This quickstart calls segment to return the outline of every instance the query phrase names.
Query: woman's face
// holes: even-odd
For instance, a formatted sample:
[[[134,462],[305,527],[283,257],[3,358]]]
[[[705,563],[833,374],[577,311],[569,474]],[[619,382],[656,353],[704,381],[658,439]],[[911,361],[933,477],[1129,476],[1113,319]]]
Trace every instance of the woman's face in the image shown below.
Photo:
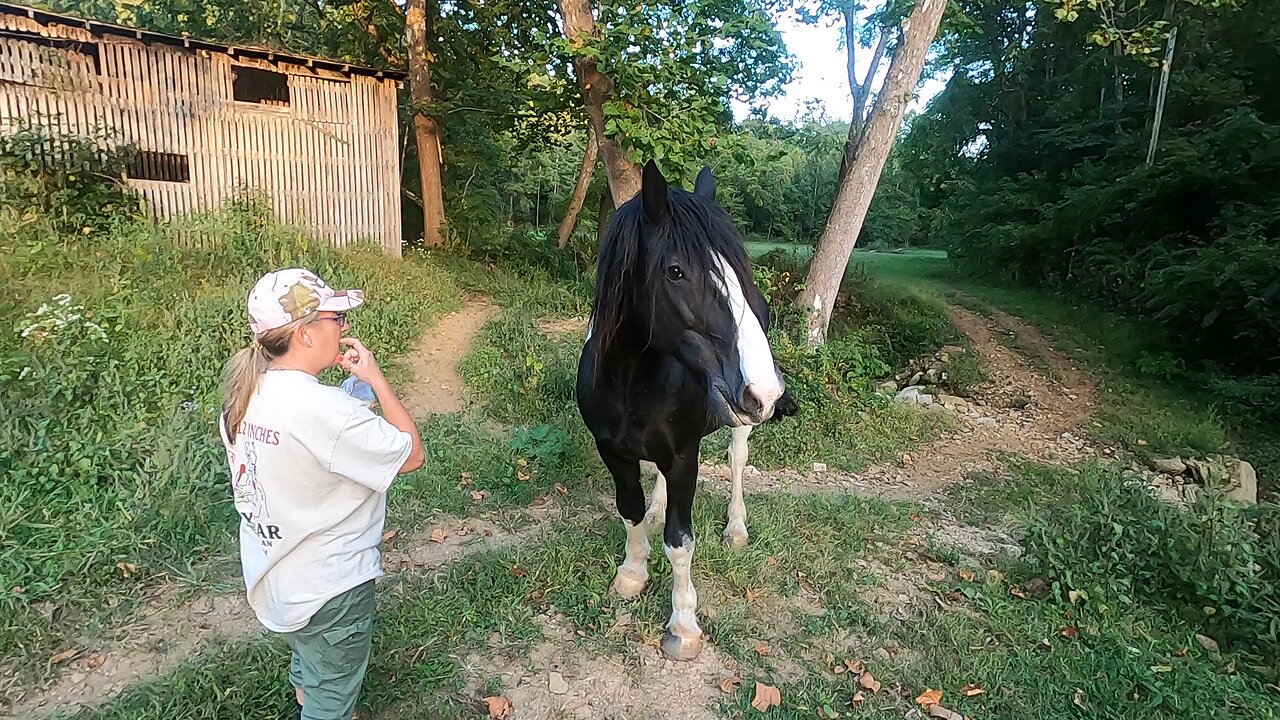
[[[312,322],[307,325],[307,330],[310,336],[312,343],[310,350],[314,352],[316,357],[324,359],[325,363],[323,367],[327,368],[336,364],[341,351],[339,340],[349,328],[345,313],[325,311],[319,311],[319,316]]]

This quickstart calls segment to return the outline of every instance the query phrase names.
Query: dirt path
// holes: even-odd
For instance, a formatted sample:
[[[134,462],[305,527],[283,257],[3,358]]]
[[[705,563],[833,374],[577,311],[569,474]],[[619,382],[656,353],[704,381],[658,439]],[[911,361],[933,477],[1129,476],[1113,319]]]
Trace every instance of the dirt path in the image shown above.
[[[1004,312],[989,318],[957,306],[949,307],[952,322],[972,340],[976,350],[985,359],[989,377],[972,394],[967,412],[956,414],[961,427],[928,444],[856,474],[840,473],[793,472],[749,473],[743,480],[748,492],[776,490],[819,491],[846,487],[864,494],[896,499],[923,500],[976,471],[997,468],[997,456],[1002,453],[1019,454],[1045,463],[1066,463],[1095,452],[1086,442],[1070,431],[1083,425],[1095,410],[1097,391],[1092,380],[1049,344],[1041,333]],[[1050,379],[1023,356],[999,343],[995,332],[1011,331],[1042,355],[1039,360],[1050,365],[1059,379]],[[726,485],[730,473],[726,464],[703,467],[707,479]]]
[[[407,365],[413,378],[400,389],[400,396],[407,410],[416,418],[459,411],[463,397],[463,383],[458,371],[458,365],[468,350],[474,337],[496,310],[486,298],[471,298],[463,309],[442,317],[437,324],[425,332],[407,358]]]

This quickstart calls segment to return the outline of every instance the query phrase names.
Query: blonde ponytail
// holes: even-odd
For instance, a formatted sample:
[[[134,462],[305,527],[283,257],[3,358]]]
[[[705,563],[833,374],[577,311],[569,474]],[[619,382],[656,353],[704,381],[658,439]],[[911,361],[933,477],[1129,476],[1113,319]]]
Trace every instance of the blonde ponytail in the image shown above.
[[[228,440],[235,442],[238,427],[244,418],[250,401],[257,389],[260,378],[269,369],[271,362],[287,352],[295,329],[314,320],[313,314],[287,325],[264,332],[249,345],[236,353],[227,364],[223,384],[223,421]]]

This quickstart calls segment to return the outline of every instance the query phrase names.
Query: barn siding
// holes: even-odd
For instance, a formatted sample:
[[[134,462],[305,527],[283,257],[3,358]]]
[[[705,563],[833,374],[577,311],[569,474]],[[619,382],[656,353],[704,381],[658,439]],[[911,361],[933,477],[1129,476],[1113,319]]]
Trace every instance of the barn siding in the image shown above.
[[[158,218],[170,219],[195,210],[217,208],[243,184],[270,193],[276,213],[285,221],[305,227],[342,247],[363,238],[375,239],[389,254],[399,257],[401,245],[396,81],[310,70],[299,66],[238,59],[223,53],[150,45],[123,38],[90,38],[76,28],[40,25],[22,17],[0,13],[0,28],[86,41],[98,45],[99,74],[90,55],[0,36],[0,123],[11,117],[33,118],[36,113],[62,116],[56,125],[66,131],[89,133],[97,123],[113,128],[119,142],[136,144],[139,149],[187,156],[190,183],[130,179]],[[287,73],[291,103],[284,107],[235,102],[232,93],[232,67],[239,63]]]

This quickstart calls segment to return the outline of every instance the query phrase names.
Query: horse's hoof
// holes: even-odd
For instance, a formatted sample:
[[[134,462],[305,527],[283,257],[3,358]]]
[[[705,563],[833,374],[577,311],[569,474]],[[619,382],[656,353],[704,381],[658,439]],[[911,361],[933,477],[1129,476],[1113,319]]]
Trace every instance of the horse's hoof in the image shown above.
[[[641,577],[636,577],[619,571],[615,576],[611,586],[612,591],[620,597],[624,599],[630,599],[640,595],[644,589],[647,582],[647,578]]]
[[[726,529],[723,535],[723,541],[727,548],[731,550],[741,550],[747,546],[749,537],[745,531],[735,531],[730,529]]]
[[[683,638],[667,632],[664,636],[661,643],[661,649],[664,656],[672,661],[691,661],[698,657],[702,649],[702,638]]]

